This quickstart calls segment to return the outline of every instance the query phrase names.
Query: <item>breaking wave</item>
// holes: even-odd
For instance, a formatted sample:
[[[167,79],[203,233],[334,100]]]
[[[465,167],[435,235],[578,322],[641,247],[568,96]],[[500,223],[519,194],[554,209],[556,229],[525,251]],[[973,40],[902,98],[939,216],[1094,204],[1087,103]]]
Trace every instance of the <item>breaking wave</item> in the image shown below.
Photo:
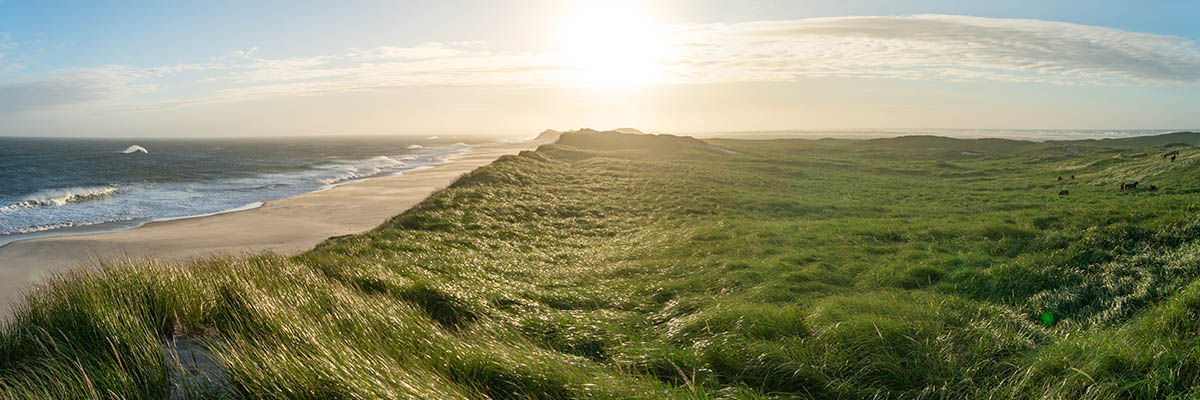
[[[404,161],[395,159],[387,156],[378,156],[369,159],[357,162],[353,164],[345,164],[334,166],[334,169],[343,169],[344,172],[336,176],[320,180],[324,183],[331,185],[353,180],[366,178],[374,176],[386,171],[400,168],[405,165]]]
[[[103,199],[119,192],[119,188],[107,186],[99,187],[81,187],[61,189],[50,189],[41,191],[28,196],[25,200],[15,203],[0,207],[0,212],[7,212],[27,208],[50,207]]]
[[[202,143],[192,145],[202,156],[190,157],[180,166],[177,157],[157,157],[133,163],[101,157],[79,174],[79,180],[56,182],[52,179],[45,179],[47,186],[18,184],[14,191],[0,195],[0,244],[32,235],[52,235],[61,230],[95,231],[127,229],[148,221],[195,216],[240,209],[241,206],[328,189],[339,185],[431,167],[448,161],[468,152],[471,146],[465,143],[412,146],[411,142],[364,149],[348,148],[346,152],[333,152],[319,146],[276,152],[256,149],[257,142],[237,146]],[[112,181],[96,181],[90,172],[111,169]],[[112,154],[121,149],[107,142],[89,151]],[[129,146],[130,154],[142,153],[142,146]],[[0,171],[0,177],[7,177],[8,170]]]
[[[130,146],[121,152],[121,153],[128,154],[133,153],[137,153],[139,152],[144,154],[148,154],[148,150],[145,148],[141,146],[137,145],[134,145]]]

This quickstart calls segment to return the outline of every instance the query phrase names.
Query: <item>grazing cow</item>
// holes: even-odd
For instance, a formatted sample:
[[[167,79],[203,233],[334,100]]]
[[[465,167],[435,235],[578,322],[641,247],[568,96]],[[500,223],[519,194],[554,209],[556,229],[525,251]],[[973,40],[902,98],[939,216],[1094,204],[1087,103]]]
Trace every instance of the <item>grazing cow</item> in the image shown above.
[[[1062,176],[1058,176],[1057,179],[1058,181],[1062,181],[1063,179],[1063,177]]]
[[[1073,180],[1075,179],[1075,175],[1070,175],[1070,179]]]
[[[1135,182],[1128,184],[1126,187],[1127,190],[1136,190],[1137,187],[1139,183],[1140,182],[1136,181]]]
[[[1059,196],[1064,196],[1069,195],[1069,191],[1067,190],[1063,190],[1059,192],[1058,193]]]
[[[1152,192],[1156,192],[1158,189],[1155,185],[1151,185],[1150,187],[1149,185],[1148,191]]]
[[[1170,158],[1170,162],[1174,162],[1176,159],[1176,155],[1172,155]]]
[[[1127,183],[1123,182],[1120,185],[1120,189],[1118,190],[1122,191],[1126,190]]]

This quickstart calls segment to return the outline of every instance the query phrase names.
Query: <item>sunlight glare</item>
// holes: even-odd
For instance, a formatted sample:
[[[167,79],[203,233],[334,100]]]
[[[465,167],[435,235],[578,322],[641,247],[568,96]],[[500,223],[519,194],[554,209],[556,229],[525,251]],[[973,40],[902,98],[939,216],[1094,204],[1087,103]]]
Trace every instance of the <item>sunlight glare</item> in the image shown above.
[[[658,82],[665,50],[659,29],[646,11],[630,3],[607,1],[596,1],[578,4],[562,20],[559,32],[560,54],[563,63],[568,69],[567,81],[580,86],[606,88],[640,86]]]

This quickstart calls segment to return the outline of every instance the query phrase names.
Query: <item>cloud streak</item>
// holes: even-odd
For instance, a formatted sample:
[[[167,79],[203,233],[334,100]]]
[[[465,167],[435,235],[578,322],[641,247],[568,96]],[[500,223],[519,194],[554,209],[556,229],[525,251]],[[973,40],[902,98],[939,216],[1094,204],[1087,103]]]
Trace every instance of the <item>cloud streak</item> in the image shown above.
[[[12,37],[11,33],[7,32],[0,32],[0,59],[6,56],[8,52],[16,48],[17,44],[12,41]]]
[[[941,15],[920,15],[904,17],[845,17],[745,23],[729,25],[712,24],[687,27],[678,32],[676,47],[684,50],[672,63],[691,80],[784,80],[797,77],[841,76],[879,78],[1030,81],[1066,84],[1163,83],[1200,82],[1200,50],[1193,41],[1178,37],[1121,31],[1109,28],[1027,19],[1002,19]]]
[[[1184,38],[1049,21],[940,15],[877,17],[847,17],[673,26],[661,31],[665,49],[658,57],[659,83],[671,84],[792,81],[797,79],[833,77],[965,81],[1033,82],[1066,85],[1143,85],[1194,84],[1200,82],[1200,51],[1195,42]],[[154,109],[282,96],[297,96],[415,86],[558,87],[579,85],[577,68],[555,52],[515,53],[497,49],[484,42],[458,42],[348,50],[339,54],[291,58],[268,58],[257,48],[234,51],[204,63],[139,68],[115,66],[57,72],[45,78],[0,83],[0,106],[11,112],[106,100],[124,110]],[[0,54],[6,50],[5,40],[0,40]]]
[[[80,103],[107,97],[111,95],[111,87],[88,81],[45,80],[41,81],[0,85],[0,116],[60,106]]]

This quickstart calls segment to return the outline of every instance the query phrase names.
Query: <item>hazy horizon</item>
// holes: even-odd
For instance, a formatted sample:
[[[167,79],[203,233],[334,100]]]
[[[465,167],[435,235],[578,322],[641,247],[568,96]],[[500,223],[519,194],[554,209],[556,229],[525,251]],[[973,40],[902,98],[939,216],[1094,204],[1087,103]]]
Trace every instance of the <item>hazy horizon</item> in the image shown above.
[[[568,132],[582,130],[609,131],[632,128],[648,134],[661,134],[691,136],[702,139],[745,139],[758,140],[781,139],[867,139],[925,135],[955,138],[997,138],[1038,141],[1055,140],[1074,140],[1118,138],[1189,132],[1200,132],[1200,129],[1175,128],[1171,129],[1013,129],[991,128],[986,129],[968,128],[837,128],[815,129],[732,130],[726,131],[667,131],[645,130],[634,126],[584,127],[550,127],[538,131],[514,133],[482,132],[445,133],[437,134],[413,132],[395,133],[356,133],[352,132],[266,135],[212,135],[206,134],[162,136],[148,136],[24,135],[0,135],[0,139],[57,139],[157,141],[164,140],[202,141],[207,140],[221,141],[241,139],[254,140],[285,140],[289,139],[342,140],[393,138],[426,139],[460,139],[476,141],[495,141],[499,143],[510,143],[514,140],[532,140],[545,130]]]
[[[725,2],[643,1],[360,2],[338,7],[319,2],[225,2],[198,4],[138,2],[110,5],[84,2],[69,4],[0,0],[0,136],[129,137],[208,137],[462,134],[525,137],[546,129],[634,127],[649,132],[692,133],[870,130],[1186,130],[1200,127],[1200,46],[1200,27],[1192,23],[1200,4],[1168,1],[1147,8],[1131,2],[909,2]]]

